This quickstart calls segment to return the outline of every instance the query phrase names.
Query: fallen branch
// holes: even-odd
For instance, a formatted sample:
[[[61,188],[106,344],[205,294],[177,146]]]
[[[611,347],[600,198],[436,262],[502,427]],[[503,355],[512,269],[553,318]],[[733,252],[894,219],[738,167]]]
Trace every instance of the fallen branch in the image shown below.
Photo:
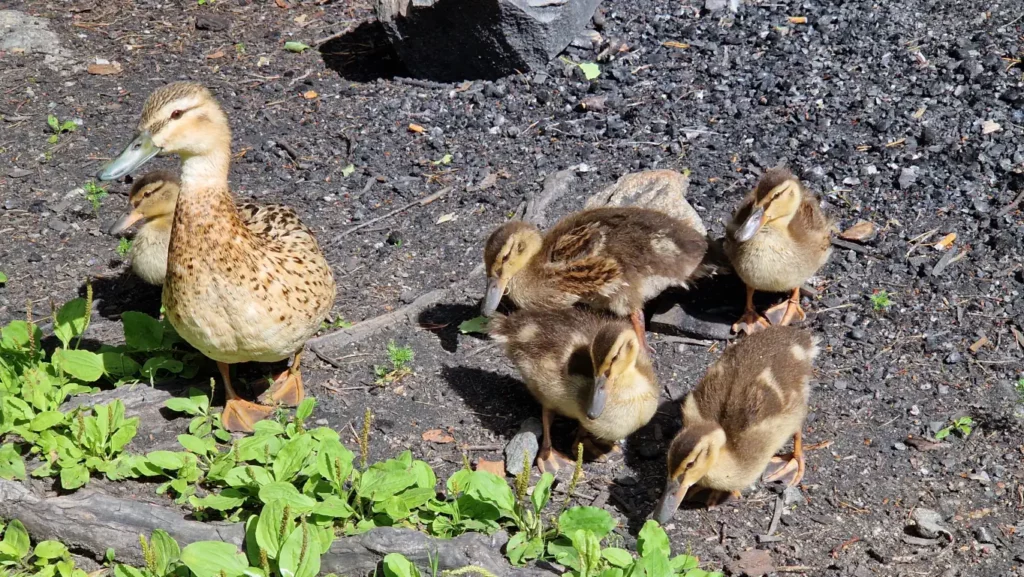
[[[411,202],[382,216],[374,218],[353,227],[343,232],[336,237],[336,240],[343,238],[359,230],[382,220],[384,220],[409,209],[416,206],[425,206],[439,199],[452,190],[450,187],[436,192],[423,198]]]
[[[1002,217],[1014,210],[1024,199],[1024,191],[1021,191],[1011,202],[996,213],[996,217]]]

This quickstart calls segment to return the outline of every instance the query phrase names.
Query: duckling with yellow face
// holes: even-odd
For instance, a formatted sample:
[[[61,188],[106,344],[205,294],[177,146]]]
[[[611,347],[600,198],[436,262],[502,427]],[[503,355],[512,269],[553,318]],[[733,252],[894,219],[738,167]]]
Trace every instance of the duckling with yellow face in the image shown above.
[[[129,253],[132,271],[148,284],[163,285],[166,275],[167,253],[170,240],[173,217],[179,191],[179,182],[177,176],[168,171],[153,171],[142,176],[135,181],[129,195],[130,210],[114,223],[108,233],[114,236],[120,236],[131,227],[141,222],[133,241]]]
[[[691,487],[713,489],[712,505],[724,492],[739,496],[739,491],[749,486],[771,465],[766,481],[782,480],[794,486],[803,478],[804,463],[801,431],[806,414],[813,360],[818,353],[817,340],[807,331],[792,327],[774,326],[741,339],[736,345],[730,346],[710,368],[682,405],[683,427],[671,443],[668,454],[668,481],[654,518],[662,523],[668,522]],[[792,454],[779,457],[773,456],[791,436],[795,440]]]
[[[790,292],[789,299],[765,311],[772,324],[788,325],[793,319],[802,320],[806,317],[800,305],[800,286],[824,265],[831,253],[832,222],[820,211],[817,199],[805,190],[799,180],[786,168],[774,168],[765,172],[757,186],[743,201],[727,227],[724,249],[736,273],[747,286],[745,313],[733,327],[734,332],[752,332],[770,323],[754,309],[753,298],[755,291]]]

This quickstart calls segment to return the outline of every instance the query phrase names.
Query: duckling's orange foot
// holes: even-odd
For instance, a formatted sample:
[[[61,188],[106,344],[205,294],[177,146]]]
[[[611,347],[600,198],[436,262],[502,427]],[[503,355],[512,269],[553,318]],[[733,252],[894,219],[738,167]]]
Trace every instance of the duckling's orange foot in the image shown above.
[[[706,504],[709,510],[716,507],[720,504],[730,499],[738,500],[742,499],[740,491],[733,491],[729,492],[725,491],[711,490],[706,500]]]
[[[236,432],[252,432],[254,424],[271,416],[274,411],[273,407],[258,404],[236,398],[227,401],[221,417],[222,426],[229,431]]]
[[[737,322],[732,325],[732,331],[735,333],[743,332],[750,335],[758,330],[769,327],[768,321],[753,310],[747,310],[741,318]]]
[[[765,314],[772,325],[780,325],[785,326],[790,324],[794,319],[799,322],[806,320],[806,315],[801,306],[798,300],[788,299],[766,310]]]
[[[586,436],[579,442],[583,444],[584,452],[584,456],[589,460],[601,463],[607,462],[611,457],[621,455],[622,451],[621,447],[616,443],[605,443],[590,436]]]
[[[779,481],[791,486],[796,486],[802,479],[805,469],[803,456],[790,454],[789,455],[777,456],[773,457],[770,462],[763,475],[762,480],[767,483]]]
[[[542,449],[537,458],[537,466],[541,473],[557,473],[563,466],[571,469],[575,468],[575,462],[559,452],[552,449]]]
[[[294,407],[301,403],[304,398],[304,390],[301,375],[301,373],[289,369],[280,374],[275,380],[274,384],[264,394],[260,396],[259,401],[264,404],[271,405],[282,405],[290,407]]]

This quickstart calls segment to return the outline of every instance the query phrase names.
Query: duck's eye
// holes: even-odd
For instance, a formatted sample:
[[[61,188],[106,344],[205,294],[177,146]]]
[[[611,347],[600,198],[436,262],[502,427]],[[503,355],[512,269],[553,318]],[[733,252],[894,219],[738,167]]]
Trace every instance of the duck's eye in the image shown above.
[[[523,243],[521,242],[520,241],[517,245],[517,250],[518,252],[522,252],[524,249]]]
[[[170,118],[173,120],[179,119],[183,114],[183,110],[175,110],[171,113]]]

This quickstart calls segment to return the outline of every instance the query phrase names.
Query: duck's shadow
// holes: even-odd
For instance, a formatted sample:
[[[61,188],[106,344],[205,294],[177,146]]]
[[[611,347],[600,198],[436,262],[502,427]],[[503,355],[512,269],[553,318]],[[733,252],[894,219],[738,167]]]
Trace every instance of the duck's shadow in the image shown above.
[[[432,332],[438,337],[443,350],[452,353],[457,352],[460,333],[459,324],[480,315],[478,307],[465,304],[439,303],[426,309],[420,313],[417,320],[420,327]],[[486,338],[482,335],[472,333],[465,336],[472,338]]]
[[[90,282],[92,286],[93,299],[99,303],[97,311],[101,317],[110,320],[118,320],[124,311],[135,311],[142,312],[156,318],[160,315],[162,287],[148,284],[143,281],[126,269],[117,275],[91,278]],[[85,298],[87,294],[86,285],[82,284],[78,290],[78,295]]]

